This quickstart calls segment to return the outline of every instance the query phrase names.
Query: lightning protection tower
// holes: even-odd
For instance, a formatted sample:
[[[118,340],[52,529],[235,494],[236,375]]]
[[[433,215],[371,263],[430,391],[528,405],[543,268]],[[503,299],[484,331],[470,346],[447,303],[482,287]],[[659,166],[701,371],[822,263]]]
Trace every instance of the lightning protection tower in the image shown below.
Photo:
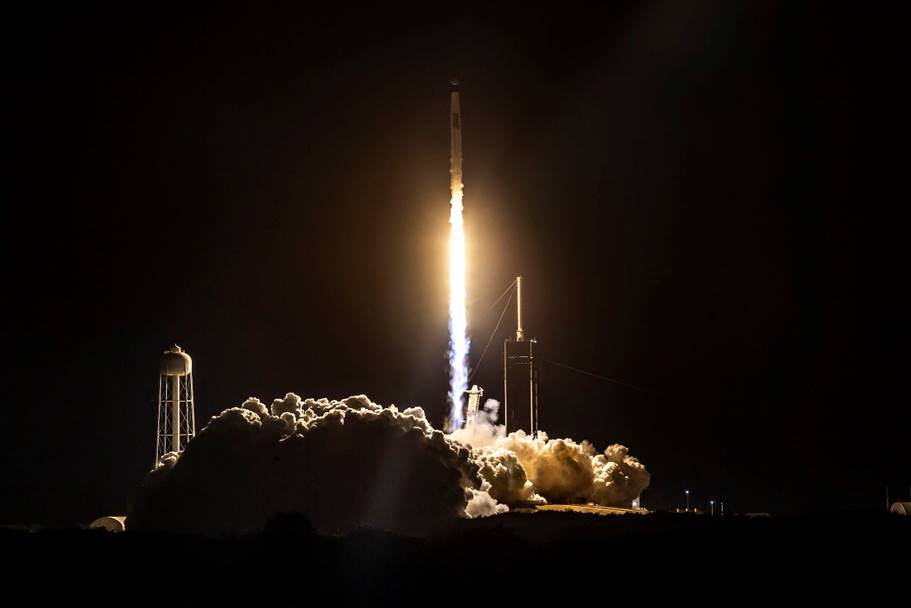
[[[159,463],[164,455],[170,452],[181,452],[195,435],[195,417],[192,366],[192,359],[178,345],[163,352],[161,359],[158,404],[157,443],[155,465]]]
[[[536,339],[525,336],[522,324],[522,277],[517,277],[516,283],[517,295],[517,327],[515,340],[508,336],[504,342],[504,406],[506,431],[510,433],[520,429],[531,435],[535,434],[539,429],[538,418],[538,368],[535,356]]]

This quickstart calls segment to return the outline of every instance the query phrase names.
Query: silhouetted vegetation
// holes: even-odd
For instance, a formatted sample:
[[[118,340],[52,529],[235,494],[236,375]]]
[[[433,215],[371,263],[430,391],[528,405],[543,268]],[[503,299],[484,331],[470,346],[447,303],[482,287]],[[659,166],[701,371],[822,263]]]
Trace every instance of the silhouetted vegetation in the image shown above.
[[[118,534],[80,529],[4,530],[0,535],[9,563],[4,574],[33,598],[60,597],[72,605],[168,603],[171,597],[177,606],[192,602],[232,604],[284,599],[295,605],[373,604],[399,598],[411,603],[458,603],[497,599],[513,602],[580,602],[648,601],[677,594],[683,602],[725,603],[746,598],[809,592],[818,597],[860,590],[866,593],[887,593],[904,585],[911,520],[895,516],[851,513],[764,519],[716,518],[671,514],[604,516],[569,513],[514,513],[478,520],[461,520],[432,538],[410,538],[364,528],[344,536],[320,536],[302,515],[284,514],[273,518],[261,534],[220,539],[136,532]]]

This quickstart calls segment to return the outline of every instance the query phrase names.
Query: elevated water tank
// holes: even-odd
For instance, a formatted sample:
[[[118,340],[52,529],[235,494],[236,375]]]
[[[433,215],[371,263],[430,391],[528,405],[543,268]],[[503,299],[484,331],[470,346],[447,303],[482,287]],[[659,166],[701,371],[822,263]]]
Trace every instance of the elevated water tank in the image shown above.
[[[191,439],[195,436],[195,416],[192,365],[190,356],[176,345],[162,353],[160,363],[157,436],[155,467],[161,462],[164,455],[171,452],[180,453]]]
[[[189,355],[178,346],[176,345],[164,352],[161,358],[161,376],[188,376],[192,371],[192,361]]]

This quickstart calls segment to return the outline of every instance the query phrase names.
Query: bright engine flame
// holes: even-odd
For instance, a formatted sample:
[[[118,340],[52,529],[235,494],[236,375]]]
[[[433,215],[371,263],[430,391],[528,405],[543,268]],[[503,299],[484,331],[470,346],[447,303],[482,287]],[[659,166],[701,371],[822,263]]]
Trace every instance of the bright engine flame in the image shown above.
[[[462,186],[458,184],[452,191],[450,220],[451,228],[449,250],[450,292],[449,315],[450,345],[449,357],[450,361],[450,430],[460,429],[463,423],[462,400],[468,384],[468,363],[469,343],[467,328],[465,266],[465,246],[463,224]]]

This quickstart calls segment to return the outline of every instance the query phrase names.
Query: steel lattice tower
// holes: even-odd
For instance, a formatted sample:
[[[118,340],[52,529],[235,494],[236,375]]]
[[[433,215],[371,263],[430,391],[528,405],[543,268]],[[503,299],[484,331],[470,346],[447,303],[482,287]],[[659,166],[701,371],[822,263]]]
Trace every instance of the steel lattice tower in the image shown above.
[[[192,365],[190,356],[176,345],[162,353],[159,385],[156,457],[155,461],[156,467],[163,456],[171,452],[180,453],[195,435],[195,416]]]
[[[503,362],[504,384],[504,421],[507,433],[522,430],[532,436],[539,430],[538,413],[538,369],[535,350],[537,342],[535,338],[526,337],[522,322],[522,277],[516,278],[517,301],[517,327],[515,340],[508,336],[504,341]]]

